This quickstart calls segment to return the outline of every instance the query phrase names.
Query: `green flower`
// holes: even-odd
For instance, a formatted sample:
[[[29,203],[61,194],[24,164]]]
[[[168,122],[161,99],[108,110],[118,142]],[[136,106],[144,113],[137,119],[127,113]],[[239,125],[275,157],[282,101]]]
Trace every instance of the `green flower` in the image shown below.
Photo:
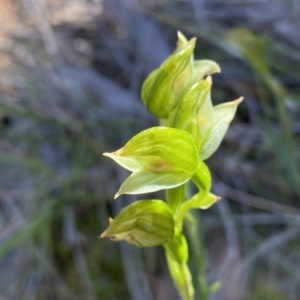
[[[161,118],[168,118],[173,111],[181,101],[190,87],[197,83],[206,76],[209,75],[220,72],[220,67],[216,62],[209,60],[202,60],[194,61],[193,55],[196,39],[192,38],[189,42],[181,32],[178,32],[178,39],[177,46],[173,54],[168,57],[162,64],[160,67],[151,72],[145,81],[142,87],[141,94],[143,101],[150,112]]]
[[[123,240],[140,247],[149,247],[164,244],[172,240],[174,235],[174,221],[171,209],[169,207],[166,203],[161,200],[142,200],[133,203],[122,209],[115,219],[109,219],[109,226],[100,236],[100,238],[108,237],[113,241],[119,241]]]
[[[200,166],[200,162],[197,148],[194,140],[190,134],[182,130],[166,127],[154,127],[141,132],[128,141],[124,147],[113,153],[104,153],[104,155],[109,157],[128,170],[133,172],[124,182],[117,193],[115,198],[122,194],[137,194],[153,192],[159,190],[172,188],[181,185],[190,179]]]
[[[184,94],[192,79],[193,66],[193,52],[195,45],[196,39],[194,38],[189,41],[179,32],[178,35],[178,40],[177,47],[172,55],[171,55],[164,61],[160,67],[151,72],[145,81],[142,87],[141,94],[142,99],[149,111],[160,118],[167,118],[172,110],[176,105],[179,100]]]

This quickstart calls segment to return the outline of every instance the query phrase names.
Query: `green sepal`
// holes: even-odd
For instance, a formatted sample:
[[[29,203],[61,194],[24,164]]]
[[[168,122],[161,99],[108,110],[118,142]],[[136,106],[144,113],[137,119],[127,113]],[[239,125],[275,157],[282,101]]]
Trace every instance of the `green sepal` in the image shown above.
[[[167,118],[172,110],[176,105],[178,101],[184,94],[192,79],[193,65],[193,55],[196,39],[194,38],[189,41],[187,41],[183,35],[178,36],[178,42],[177,47],[172,55],[169,56],[162,64],[159,68],[151,72],[144,82],[141,91],[141,97],[148,110],[159,118]]]
[[[201,150],[200,155],[201,160],[204,160],[211,156],[217,149],[222,141],[228,129],[230,123],[234,117],[238,106],[242,101],[243,97],[236,100],[218,105],[213,108],[214,122],[208,136],[204,142]]]
[[[198,81],[202,79],[204,79],[205,76],[214,74],[215,73],[220,73],[221,71],[221,69],[219,65],[215,62],[211,60],[195,60],[193,66],[193,83]]]
[[[187,45],[189,41],[187,39],[182,33],[183,32],[178,31],[177,33],[178,41],[177,39],[177,44],[174,52],[177,52],[183,48]]]
[[[181,185],[189,180],[191,176],[187,173],[183,172],[156,173],[151,173],[146,170],[141,170],[132,174],[125,180],[116,194],[114,198],[116,198],[123,194],[141,194],[148,193],[156,191],[163,189],[168,189],[176,187]]]
[[[210,91],[211,87],[211,82],[204,80],[200,80],[192,86],[190,88],[177,106],[173,111],[170,116],[167,122],[167,126],[175,128],[184,130],[191,134],[195,141],[199,152],[202,144],[202,135],[199,124],[197,119],[199,111],[204,103],[209,96]]]
[[[121,210],[114,220],[112,219],[109,220],[110,223],[108,227],[100,236],[100,238],[108,237],[113,241],[119,241],[124,240],[134,245],[141,247],[148,247],[165,244],[173,239],[174,235],[174,221],[171,209],[169,207],[163,200],[140,200],[129,205]]]
[[[122,166],[130,171],[134,172],[122,185],[116,196],[126,193],[129,194],[138,194],[176,187],[184,183],[191,178],[200,165],[200,161],[197,148],[194,140],[190,134],[182,130],[162,126],[160,127],[154,127],[141,132],[128,141],[124,147],[113,153],[104,153],[104,155],[110,157]]]
[[[179,264],[186,263],[188,259],[188,248],[187,241],[185,237],[176,226],[175,229],[175,233],[173,239],[167,243],[163,245],[166,251],[171,258]]]
[[[209,208],[214,204],[221,199],[220,197],[213,194],[209,192],[201,191],[200,192],[193,196],[190,201],[193,203],[191,207],[200,209],[204,210]]]
[[[206,81],[210,83],[210,89],[208,94],[199,111],[197,116],[197,120],[200,132],[201,132],[201,148],[202,148],[210,133],[212,129],[214,122],[214,114],[212,102],[211,97],[211,90],[212,80],[211,76],[206,77]]]

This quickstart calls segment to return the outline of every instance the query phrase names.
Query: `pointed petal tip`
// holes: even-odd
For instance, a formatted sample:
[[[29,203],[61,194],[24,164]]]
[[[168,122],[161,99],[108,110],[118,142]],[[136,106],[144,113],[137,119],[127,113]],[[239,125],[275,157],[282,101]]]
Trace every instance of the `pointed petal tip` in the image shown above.
[[[101,155],[112,158],[116,156],[119,156],[121,151],[120,152],[121,149],[118,150],[110,153],[108,152],[106,152]]]
[[[106,229],[105,231],[101,233],[98,237],[98,238],[102,238],[106,237]]]
[[[197,39],[196,37],[193,37],[189,42],[189,43],[194,49]]]
[[[195,37],[191,38],[188,42],[186,36],[179,30],[178,29],[177,34],[178,39],[183,40],[185,40],[189,43],[194,46],[196,42],[197,38]]]
[[[109,236],[109,227],[99,235],[98,238],[103,238]],[[109,226],[114,220],[114,219],[110,217],[108,218]]]
[[[177,37],[180,39],[185,38],[185,37],[181,31],[179,29],[177,32]]]
[[[212,84],[212,76],[208,75],[205,79],[208,83]]]
[[[237,105],[241,103],[244,99],[244,97],[241,97],[235,100],[234,101]]]

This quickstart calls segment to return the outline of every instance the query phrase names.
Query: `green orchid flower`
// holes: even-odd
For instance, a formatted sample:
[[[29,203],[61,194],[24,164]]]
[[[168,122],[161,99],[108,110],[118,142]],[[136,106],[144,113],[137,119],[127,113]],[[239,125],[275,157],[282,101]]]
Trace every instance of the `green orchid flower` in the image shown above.
[[[181,130],[163,126],[151,128],[141,132],[132,138],[124,147],[113,153],[104,153],[104,155],[110,157],[123,167],[132,172],[133,172],[124,182],[117,193],[115,198],[122,194],[137,194],[153,192],[159,190],[172,188],[181,185],[190,179],[200,166],[200,161],[197,148],[194,140],[188,132]]]
[[[168,205],[161,200],[142,200],[135,202],[122,209],[115,219],[109,219],[109,226],[100,236],[100,238],[108,237],[113,241],[119,241],[124,240],[134,245],[141,247],[149,247],[164,244],[172,240],[174,236],[174,221],[172,212]]]
[[[189,254],[187,240],[182,230],[183,223],[187,216],[191,218],[190,209],[207,209],[221,199],[211,192],[212,184],[212,178],[209,168],[203,161],[214,153],[221,143],[236,112],[238,106],[244,98],[213,106],[211,98],[212,79],[210,75],[221,72],[220,66],[216,62],[209,60],[194,60],[194,50],[196,38],[189,40],[179,31],[177,45],[172,55],[147,77],[142,87],[141,94],[143,101],[150,112],[160,118],[160,124],[166,125],[155,127],[142,131],[129,140],[122,148],[114,152],[104,154],[132,173],[123,183],[114,197],[124,194],[141,194],[166,189],[166,202],[159,200],[143,200],[133,203],[121,210],[115,219],[109,219],[110,225],[99,237],[107,237],[114,241],[124,240],[139,247],[147,247],[160,245],[164,247],[171,276],[183,300],[194,300],[195,294],[192,277],[187,263]],[[199,270],[197,284],[202,287],[195,290],[202,293],[201,299],[207,299],[210,289],[207,285],[203,271]],[[197,188],[196,193],[189,190],[188,180],[192,182]],[[195,231],[191,222],[187,222],[190,234]],[[200,237],[195,235],[196,240]]]
[[[181,32],[178,32],[178,39],[177,46],[172,55],[171,55],[162,63],[160,67],[151,72],[143,84],[141,92],[141,96],[148,110],[159,118],[168,118],[171,113],[191,86],[208,75],[220,72],[220,67],[216,62],[209,60],[204,60],[194,61],[193,52],[195,46],[196,38],[192,38],[189,42]]]
[[[151,72],[143,84],[141,92],[142,99],[149,111],[160,118],[167,118],[172,110],[185,92],[188,87],[192,77],[193,52],[195,45],[196,39],[194,38],[189,41],[188,42],[181,33],[178,33],[178,42],[177,47],[172,55],[164,61],[160,67]]]

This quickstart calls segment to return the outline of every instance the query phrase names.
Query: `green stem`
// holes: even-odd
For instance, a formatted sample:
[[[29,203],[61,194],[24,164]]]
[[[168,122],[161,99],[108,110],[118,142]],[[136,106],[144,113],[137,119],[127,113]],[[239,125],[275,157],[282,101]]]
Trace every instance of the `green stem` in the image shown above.
[[[185,218],[189,210],[194,209],[192,208],[197,208],[196,197],[197,196],[195,196],[190,199],[184,202],[177,211],[176,215],[175,216],[175,225],[179,228],[181,229],[183,225],[184,218]]]
[[[182,299],[183,300],[194,300],[194,289],[192,283],[192,279],[190,271],[188,267],[187,263],[179,263],[171,258],[167,251],[166,252],[166,256],[169,269],[170,273],[179,293]]]
[[[170,189],[165,190],[166,200],[169,206],[173,212],[175,214],[177,210],[182,202],[184,198],[185,190],[185,185],[183,185]]]
[[[189,216],[186,220],[185,226],[187,234],[190,247],[190,252],[191,258],[194,263],[191,266],[191,272],[193,273],[195,293],[197,297],[197,299],[202,300],[207,300],[209,296],[210,291],[207,281],[206,277],[207,261],[207,257],[203,243],[199,226],[199,220],[191,214],[193,213],[190,211]]]
[[[188,246],[185,238],[181,231],[181,228],[175,226],[175,232],[173,240],[168,243],[164,245],[167,261],[170,273],[174,283],[182,299],[183,300],[194,300],[194,289],[192,283],[192,279],[191,274],[189,268],[187,264],[188,256]],[[171,189],[166,190],[166,199],[168,204],[172,210],[175,216],[181,206],[181,204],[185,197],[185,184]]]

